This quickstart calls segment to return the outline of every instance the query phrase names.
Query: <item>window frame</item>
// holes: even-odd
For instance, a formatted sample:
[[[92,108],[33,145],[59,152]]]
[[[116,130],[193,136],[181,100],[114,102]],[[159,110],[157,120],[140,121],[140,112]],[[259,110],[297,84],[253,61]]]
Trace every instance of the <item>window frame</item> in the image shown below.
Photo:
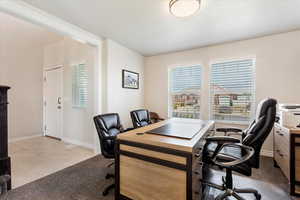
[[[245,56],[247,57],[242,57],[226,59],[219,59],[211,60],[209,63],[209,75],[208,79],[209,83],[209,93],[208,97],[209,97],[208,101],[209,119],[219,123],[230,124],[243,125],[247,125],[253,120],[255,116],[256,106],[256,56]],[[253,98],[252,96],[253,101],[251,106],[250,113],[249,121],[245,121],[221,120],[213,119],[212,102],[212,89],[211,91],[212,83],[212,68],[213,64],[216,64],[224,62],[230,62],[248,60],[246,59],[251,59],[253,63],[252,70],[253,79],[252,80],[253,87],[252,88],[252,92]]]
[[[88,67],[86,62],[82,62],[77,64],[73,64],[71,65],[72,75],[72,108],[82,109],[86,109],[88,106],[89,96],[88,92],[89,88],[89,80]],[[74,73],[75,68],[80,66],[82,65],[84,66],[87,77],[87,84],[86,88],[87,92],[85,104],[79,104],[79,101],[78,104],[75,104],[74,93],[74,89],[78,90],[79,89],[77,80],[76,82],[77,84],[75,89],[74,86]],[[80,101],[80,95],[78,92],[78,96],[75,97],[79,99],[77,100]]]
[[[203,68],[204,68],[202,63],[196,63],[192,64],[180,64],[169,66],[168,69],[167,73],[168,73],[168,108],[168,118],[175,118],[172,115],[173,110],[171,105],[172,105],[171,85],[171,71],[176,68],[193,67],[198,66],[200,67],[202,72],[201,75],[201,84],[200,91],[203,92],[203,87],[204,83],[203,76]],[[200,94],[200,101],[199,99],[200,105],[200,110],[199,119],[203,118],[202,117],[202,115],[201,108],[203,95]],[[186,118],[181,118],[184,119]]]

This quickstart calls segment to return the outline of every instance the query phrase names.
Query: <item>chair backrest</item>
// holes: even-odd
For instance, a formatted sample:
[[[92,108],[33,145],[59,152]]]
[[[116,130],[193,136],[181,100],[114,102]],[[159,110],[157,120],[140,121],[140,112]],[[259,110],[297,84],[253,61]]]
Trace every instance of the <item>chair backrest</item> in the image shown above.
[[[121,124],[119,115],[116,113],[109,113],[111,114],[107,114],[99,115],[94,117],[94,121],[98,134],[99,137],[102,154],[104,157],[109,158],[113,158],[114,156],[114,148],[115,140],[111,138],[115,136],[116,136],[123,131],[122,125]]]
[[[156,123],[160,121],[165,120],[161,118],[158,114],[159,113],[154,112],[150,112],[150,115],[151,123]]]
[[[137,128],[149,125],[150,123],[151,125],[151,120],[150,118],[149,111],[145,109],[141,109],[139,110],[131,111],[131,113],[130,113],[132,121],[134,128]]]
[[[255,119],[250,125],[244,132],[242,143],[245,145],[250,146],[254,148],[255,152],[254,156],[249,161],[252,167],[257,168],[259,168],[260,158],[260,152],[263,144],[273,128],[276,116],[276,107],[277,101],[274,99],[269,98],[261,101],[258,106],[256,111],[256,115]]]

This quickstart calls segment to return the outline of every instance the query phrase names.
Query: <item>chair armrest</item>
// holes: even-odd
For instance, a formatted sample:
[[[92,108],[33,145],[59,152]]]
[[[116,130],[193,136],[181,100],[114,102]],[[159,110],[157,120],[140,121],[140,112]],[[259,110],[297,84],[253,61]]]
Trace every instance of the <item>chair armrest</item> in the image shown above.
[[[240,144],[224,144],[218,151],[216,155],[212,160],[215,164],[221,167],[228,168],[238,165],[247,161],[254,155],[254,149],[251,147]],[[232,157],[230,155],[226,154],[225,155],[230,157],[234,160],[233,161],[225,162],[220,162],[217,160],[220,153],[225,147],[230,147],[239,148],[246,154],[240,158]]]
[[[121,126],[119,128],[120,132],[124,132],[125,131],[123,125],[119,125]]]
[[[116,140],[117,138],[117,136],[109,136],[105,137],[105,140]]]
[[[222,148],[224,144],[229,143],[240,143],[240,140],[236,138],[227,136],[211,136],[206,138],[206,145],[209,145],[211,143],[217,143],[217,147],[215,149],[211,158],[213,159],[216,158],[217,154],[219,153],[221,148]]]
[[[240,140],[236,138],[227,136],[209,136],[211,137],[207,137],[206,140],[208,142],[215,142],[219,144],[230,143],[240,143]]]
[[[133,128],[128,128],[123,131],[124,132],[130,131],[135,129]]]

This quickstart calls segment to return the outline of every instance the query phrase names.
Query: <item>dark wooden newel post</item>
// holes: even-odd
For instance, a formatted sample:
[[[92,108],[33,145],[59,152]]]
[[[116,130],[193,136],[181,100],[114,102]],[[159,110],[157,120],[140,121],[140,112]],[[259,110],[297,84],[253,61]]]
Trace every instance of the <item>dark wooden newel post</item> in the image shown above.
[[[11,175],[11,163],[10,158],[8,155],[8,122],[7,111],[8,111],[7,107],[8,103],[7,96],[7,92],[10,87],[0,85],[0,176],[3,175]],[[11,182],[9,182],[8,184],[8,188],[10,191],[11,187]]]

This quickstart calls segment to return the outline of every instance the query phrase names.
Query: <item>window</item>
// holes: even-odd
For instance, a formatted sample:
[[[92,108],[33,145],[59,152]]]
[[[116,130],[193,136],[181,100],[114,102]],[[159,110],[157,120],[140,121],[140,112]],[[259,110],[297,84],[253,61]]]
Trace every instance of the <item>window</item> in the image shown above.
[[[172,117],[185,118],[189,118],[200,119],[200,107],[201,85],[201,75],[202,73],[201,66],[191,66],[189,67],[177,67],[170,70],[170,82],[169,86],[170,96],[170,104],[169,109],[171,118]]]
[[[73,101],[73,107],[84,108],[87,106],[88,94],[88,79],[87,68],[85,64],[81,64],[77,65],[74,65],[73,68],[72,88],[73,92],[72,91]]]
[[[255,92],[254,79],[254,59],[242,59],[244,60],[239,60],[224,62],[220,62],[212,64],[211,69],[211,79],[210,90],[211,102],[210,109],[211,119],[215,120],[226,121],[243,122],[247,122],[251,119],[252,115],[252,111],[254,106],[254,96]]]

